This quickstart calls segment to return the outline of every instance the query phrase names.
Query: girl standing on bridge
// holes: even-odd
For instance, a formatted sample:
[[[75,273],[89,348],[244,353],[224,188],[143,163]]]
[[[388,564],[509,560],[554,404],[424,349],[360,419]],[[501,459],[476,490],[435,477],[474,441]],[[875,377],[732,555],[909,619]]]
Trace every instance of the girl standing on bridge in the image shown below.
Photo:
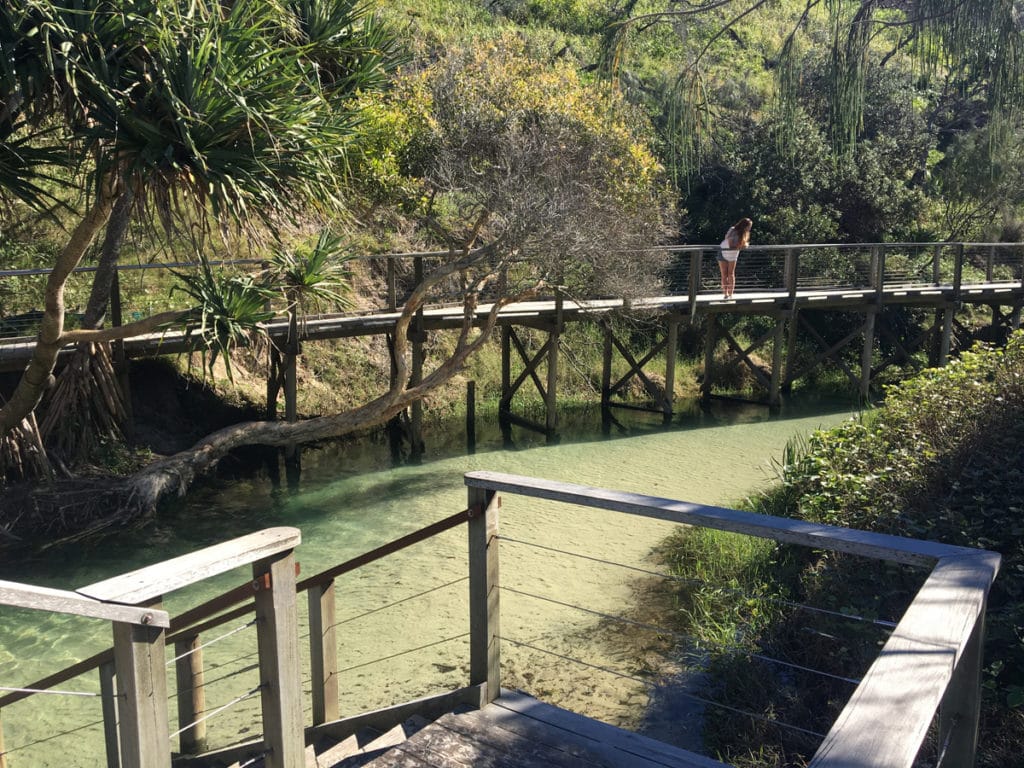
[[[724,298],[728,299],[732,297],[735,287],[735,272],[740,250],[749,245],[752,220],[748,218],[742,218],[729,229],[720,245],[720,252],[717,259],[721,274],[721,281]]]

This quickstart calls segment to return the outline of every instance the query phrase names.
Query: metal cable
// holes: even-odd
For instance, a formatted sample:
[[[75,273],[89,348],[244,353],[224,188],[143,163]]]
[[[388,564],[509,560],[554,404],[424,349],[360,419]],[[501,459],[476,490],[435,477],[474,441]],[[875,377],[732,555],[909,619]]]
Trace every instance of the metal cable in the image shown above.
[[[468,575],[436,586],[415,594],[405,597],[393,602],[351,617],[336,622],[330,628],[335,628],[351,622],[409,601],[414,599],[468,580]]]
[[[458,635],[446,638],[377,659],[338,670],[338,674],[342,674],[350,671],[393,659],[397,658],[404,655],[436,646],[448,642],[464,638],[469,636],[468,632]]]
[[[175,657],[166,663],[166,667],[172,664],[220,641],[236,634],[252,626],[257,623],[258,619],[254,618],[247,623],[225,633],[186,652]]]
[[[92,692],[71,691],[61,690],[45,689],[23,688],[10,687],[0,686],[0,691],[8,692],[40,694],[73,696],[86,697],[99,697],[103,694]]]
[[[703,580],[680,576],[615,562],[592,556],[568,551],[502,535],[497,537],[501,540],[549,551],[624,569],[678,582],[712,587],[719,590],[738,594],[748,597],[756,597],[741,589],[712,584]],[[896,622],[879,619],[874,619],[804,604],[778,597],[763,595],[755,598],[786,605],[793,608],[871,624],[891,630],[897,626]]]
[[[232,678],[251,671],[258,670],[258,664],[253,664],[213,679],[204,679],[204,686],[209,687],[216,683]],[[174,693],[168,696],[168,700],[172,700],[182,694],[190,692],[195,689],[193,685],[189,687],[177,689]],[[255,653],[248,656],[238,658],[228,664],[256,655]]]
[[[261,684],[216,709],[211,711],[202,717],[169,735],[172,739],[185,731],[189,730],[197,725],[202,723],[223,711],[251,697],[260,691],[265,685]]]
[[[677,694],[704,704],[716,707],[739,714],[806,735],[819,739],[823,739],[825,734],[803,728],[766,717],[762,715],[737,708],[679,690]],[[590,668],[605,672],[621,678],[631,680],[646,686],[651,685],[651,681],[640,678],[609,668],[589,663],[566,655],[501,636],[500,639],[518,646],[524,647]]]
[[[608,614],[543,596],[520,591],[503,585],[501,590],[544,601],[590,614],[606,619],[669,635],[677,639],[689,640],[693,637],[668,628],[643,622],[612,614]],[[735,646],[724,646],[723,650],[730,653],[736,653],[767,662],[852,684],[858,686],[861,680],[843,676],[760,654]]]
[[[960,719],[959,713],[952,716],[946,737],[939,751],[935,764],[935,768],[942,768],[942,767],[956,727]]]

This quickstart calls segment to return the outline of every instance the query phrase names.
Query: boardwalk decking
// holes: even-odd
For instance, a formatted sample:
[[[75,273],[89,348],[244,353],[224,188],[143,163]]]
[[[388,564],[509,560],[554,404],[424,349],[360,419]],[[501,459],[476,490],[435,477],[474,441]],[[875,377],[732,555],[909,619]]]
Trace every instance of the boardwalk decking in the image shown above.
[[[482,709],[464,709],[444,715],[433,722],[415,718],[371,740],[354,736],[341,742],[322,741],[306,750],[306,768],[726,768],[725,764],[628,731],[623,730],[547,704],[520,692],[503,691],[502,696]]]

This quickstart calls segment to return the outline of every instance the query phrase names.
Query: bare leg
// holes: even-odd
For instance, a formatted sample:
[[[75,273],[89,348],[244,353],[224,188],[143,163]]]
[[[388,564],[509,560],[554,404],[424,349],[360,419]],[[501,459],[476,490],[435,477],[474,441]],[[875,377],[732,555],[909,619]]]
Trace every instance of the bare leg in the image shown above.
[[[735,287],[735,277],[736,261],[726,261],[722,262],[723,280],[723,289],[726,298],[732,298]]]
[[[729,262],[719,259],[717,263],[719,267],[721,276],[721,285],[724,297],[728,299],[728,266]]]

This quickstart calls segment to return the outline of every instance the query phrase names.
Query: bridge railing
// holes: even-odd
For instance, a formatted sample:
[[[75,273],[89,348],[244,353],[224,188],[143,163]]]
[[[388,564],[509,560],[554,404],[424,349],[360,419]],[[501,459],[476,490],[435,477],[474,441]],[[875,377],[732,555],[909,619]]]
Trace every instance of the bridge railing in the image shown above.
[[[982,638],[986,598],[1001,561],[996,553],[766,516],[642,495],[490,472],[467,473],[468,508],[353,559],[296,582],[291,549],[299,540],[295,529],[273,529],[69,593],[0,582],[0,605],[28,606],[53,611],[75,611],[115,621],[116,677],[107,676],[109,691],[116,680],[119,715],[105,706],[108,767],[166,768],[171,762],[163,644],[175,646],[180,751],[185,754],[204,753],[204,675],[201,637],[256,610],[259,641],[259,688],[263,702],[263,735],[255,740],[206,754],[207,761],[187,765],[227,764],[273,753],[275,768],[304,767],[303,745],[325,735],[343,740],[367,725],[386,730],[414,713],[437,716],[463,702],[479,706],[497,698],[508,672],[502,665],[502,643],[533,647],[545,634],[532,610],[525,644],[516,639],[512,621],[501,622],[502,601],[534,597],[571,608],[573,577],[556,584],[543,578],[548,596],[534,596],[514,586],[513,569],[499,563],[499,547],[531,544],[510,538],[498,528],[503,496],[508,500],[506,514],[516,517],[516,510],[554,503],[570,513],[541,510],[541,519],[571,529],[574,509],[591,509],[738,534],[923,569],[923,584],[860,680],[844,680],[857,686],[827,734],[804,733],[821,739],[810,765],[823,768],[857,765],[910,768],[938,714],[939,768],[966,768],[973,764],[978,725]],[[468,583],[468,632],[435,642],[424,636],[425,617],[408,616],[416,630],[392,624],[392,632],[423,651],[448,641],[468,638],[468,664],[452,663],[469,671],[466,687],[340,718],[341,674],[372,662],[347,657],[339,665],[339,644],[354,631],[335,611],[343,577],[414,545],[433,540],[432,553],[447,563],[453,555],[435,542],[437,535],[468,523],[468,579],[456,579],[440,587]],[[165,592],[248,561],[255,561],[254,580],[170,619],[151,603]],[[302,724],[296,593],[306,591],[308,599],[310,720]],[[103,654],[0,698],[0,710],[110,661]],[[366,647],[390,667],[403,654],[382,651],[393,638],[377,637]],[[537,530],[545,559],[555,556],[559,542]],[[437,590],[423,584],[423,564],[415,574],[422,596]],[[614,620],[608,613],[589,611],[591,617]],[[410,602],[406,597],[368,612]],[[445,633],[460,632],[448,619]],[[615,565],[590,556],[590,564]],[[573,660],[556,652],[559,665]],[[0,732],[0,767],[5,762]]]
[[[794,295],[831,291],[865,291],[893,288],[946,287],[958,296],[963,289],[981,285],[1020,285],[1024,277],[1024,245],[1013,243],[964,243],[898,243],[753,245],[742,251],[737,271],[737,293]],[[111,305],[111,323],[117,325],[145,318],[159,311],[184,308],[188,298],[171,290],[179,282],[174,273],[196,270],[196,262],[157,263],[119,265]],[[345,314],[393,312],[402,306],[418,279],[448,258],[443,251],[357,256],[370,280],[364,281],[357,307],[345,310]],[[0,270],[0,344],[36,335],[42,314],[43,294],[48,269]],[[721,292],[716,245],[687,245],[661,247],[672,255],[664,277],[666,295],[697,297]],[[95,267],[82,267],[71,276],[66,301],[70,328],[82,319]],[[441,307],[461,303],[463,288],[456,274],[434,288],[426,306]],[[252,273],[260,268],[259,260],[246,259],[214,262],[215,269],[230,274]],[[484,303],[496,299],[501,287],[493,283],[479,299]]]

